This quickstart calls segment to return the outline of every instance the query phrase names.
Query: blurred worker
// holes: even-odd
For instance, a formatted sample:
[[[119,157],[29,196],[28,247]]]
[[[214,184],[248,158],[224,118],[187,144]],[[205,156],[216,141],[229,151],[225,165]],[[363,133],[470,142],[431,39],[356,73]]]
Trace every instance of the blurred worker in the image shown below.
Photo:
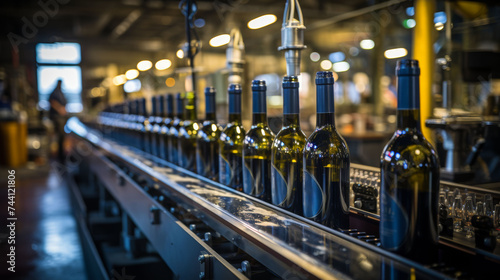
[[[49,99],[50,105],[49,117],[52,121],[54,125],[54,130],[57,136],[58,146],[58,160],[62,162],[64,161],[64,133],[64,124],[65,126],[67,112],[65,107],[67,102],[65,97],[62,91],[62,80],[58,80],[56,86],[54,90],[50,95]]]

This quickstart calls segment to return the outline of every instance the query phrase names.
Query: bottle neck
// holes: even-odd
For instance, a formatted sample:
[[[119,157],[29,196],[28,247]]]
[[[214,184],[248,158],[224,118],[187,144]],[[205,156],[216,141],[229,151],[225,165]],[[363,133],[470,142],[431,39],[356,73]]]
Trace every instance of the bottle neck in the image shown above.
[[[236,122],[241,123],[241,94],[229,94],[229,122]]]
[[[196,107],[195,100],[194,98],[188,100],[185,109],[185,119],[188,120],[196,120],[197,116],[196,115]]]
[[[300,127],[300,119],[299,114],[284,114],[283,117],[283,127],[292,126]]]
[[[207,112],[206,115],[205,120],[210,121],[211,121],[215,122],[216,120],[216,116],[215,112]]]
[[[283,90],[283,114],[299,114],[299,95],[298,86],[296,87],[284,87]]]
[[[267,125],[267,114],[265,113],[255,113],[254,111],[252,119],[252,124],[255,125],[262,124]]]
[[[328,83],[326,84],[318,84],[316,87],[316,93],[317,115],[317,120],[316,127],[321,127],[327,125],[331,125],[335,126],[334,93],[334,89],[333,84]]]
[[[215,98],[215,94],[206,94],[206,115],[205,119],[208,121],[215,121],[216,119],[215,108],[216,110]]]
[[[267,114],[266,95],[266,91],[262,90],[257,90],[253,91],[252,99],[253,122],[252,120],[253,125],[256,125],[260,123],[265,124],[267,124]]]
[[[241,122],[241,114],[231,113],[229,113],[229,123],[235,123],[240,124]]]
[[[318,128],[326,125],[330,125],[335,126],[335,114],[333,113],[319,113],[318,111],[317,115],[316,126]]]
[[[419,77],[416,75],[407,75],[403,76],[398,76],[398,87],[397,91],[398,95],[397,129],[404,130],[412,130],[421,131],[420,116],[419,82]]]
[[[402,130],[406,130],[421,131],[420,116],[420,110],[418,109],[408,109],[406,110],[398,109],[397,114],[397,129]]]

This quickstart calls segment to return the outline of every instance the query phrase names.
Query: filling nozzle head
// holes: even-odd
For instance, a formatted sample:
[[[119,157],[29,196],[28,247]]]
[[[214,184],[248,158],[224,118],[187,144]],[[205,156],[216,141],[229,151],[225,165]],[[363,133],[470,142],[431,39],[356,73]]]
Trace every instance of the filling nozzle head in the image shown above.
[[[242,36],[240,30],[236,28],[232,28],[230,35],[230,41],[226,51],[227,67],[229,70],[229,75],[228,79],[230,84],[233,83],[241,83],[241,77],[243,70],[243,65],[245,62],[243,58],[244,56],[244,44]]]
[[[282,43],[278,50],[285,51],[285,57],[287,65],[287,76],[296,76],[300,74],[300,64],[301,50],[307,48],[304,44],[304,33],[305,27],[301,9],[298,0],[288,0],[285,9],[281,33]],[[295,10],[297,13],[298,19],[294,18]]]

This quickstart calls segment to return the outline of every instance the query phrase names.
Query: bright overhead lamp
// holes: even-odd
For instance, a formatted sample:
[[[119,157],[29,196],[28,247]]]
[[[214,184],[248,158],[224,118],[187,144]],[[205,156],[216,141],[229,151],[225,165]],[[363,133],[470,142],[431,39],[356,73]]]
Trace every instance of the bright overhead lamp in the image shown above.
[[[323,60],[322,62],[321,60],[320,67],[324,70],[330,70],[332,67],[332,62],[329,60]]]
[[[184,58],[184,51],[181,49],[180,49],[176,52],[176,56],[181,59]]]
[[[400,58],[406,56],[408,53],[406,49],[404,48],[395,48],[393,49],[385,50],[384,55],[387,59],[391,59]]]
[[[347,62],[345,61],[341,61],[343,62],[339,62],[333,63],[333,70],[336,72],[344,72],[350,69],[350,64]]]
[[[319,61],[320,57],[321,58],[319,53],[315,52],[312,52],[310,55],[310,57],[311,61],[315,62]]]
[[[230,41],[230,35],[228,34],[222,34],[212,38],[209,42],[209,45],[213,47],[219,47],[228,44]]]
[[[407,19],[403,21],[403,27],[407,29],[410,29],[415,27],[416,25],[416,21],[413,19]]]
[[[335,52],[330,54],[329,56],[329,60],[333,63],[338,62],[345,60],[345,54],[343,52],[339,51],[340,52]]]
[[[127,80],[126,76],[123,74],[116,76],[113,78],[113,83],[116,87],[117,86],[124,84]]]
[[[360,46],[362,49],[369,50],[374,48],[375,44],[373,40],[369,39],[365,39],[360,42]]]
[[[263,15],[249,21],[247,25],[249,29],[259,29],[269,25],[275,22],[276,22],[277,18],[274,14],[265,14],[267,15]]]
[[[157,61],[155,64],[155,68],[158,70],[164,70],[169,68],[172,64],[172,62],[168,59],[164,59]]]
[[[152,62],[148,60],[144,60],[140,61],[137,65],[137,69],[141,71],[146,71],[150,69],[151,69],[152,65]]]
[[[139,71],[135,69],[131,69],[127,71],[126,71],[125,75],[128,80],[132,80],[138,77],[139,75]]]

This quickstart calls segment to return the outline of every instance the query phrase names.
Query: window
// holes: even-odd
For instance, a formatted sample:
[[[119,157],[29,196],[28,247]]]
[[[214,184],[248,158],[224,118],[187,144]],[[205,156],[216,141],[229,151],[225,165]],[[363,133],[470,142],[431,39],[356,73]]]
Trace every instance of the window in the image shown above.
[[[44,110],[48,110],[50,107],[48,100],[50,95],[55,88],[58,80],[62,80],[62,90],[67,100],[66,110],[71,113],[81,112],[83,108],[81,99],[82,85],[82,80],[81,67],[78,65],[81,61],[81,51],[79,43],[53,43],[51,44],[41,43],[36,45],[36,60],[38,64],[37,72],[39,99],[39,107]]]

